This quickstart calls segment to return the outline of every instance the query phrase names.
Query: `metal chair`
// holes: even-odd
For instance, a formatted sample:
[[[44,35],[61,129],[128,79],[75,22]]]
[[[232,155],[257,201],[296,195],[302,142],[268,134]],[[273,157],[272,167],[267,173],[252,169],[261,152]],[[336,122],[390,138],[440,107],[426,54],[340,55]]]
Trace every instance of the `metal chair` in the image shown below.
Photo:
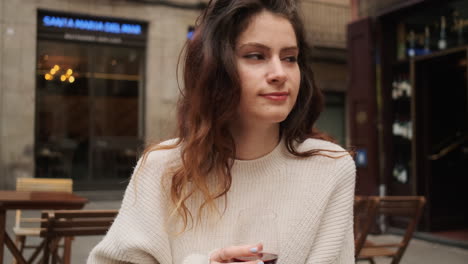
[[[367,233],[363,234],[365,236],[364,243],[358,252],[356,252],[356,260],[366,260],[374,264],[374,257],[388,257],[392,259],[391,263],[395,264],[399,263],[413,235],[419,221],[426,201],[424,197],[418,196],[385,196],[383,197],[369,197],[369,199],[373,199],[377,201],[376,207],[374,215],[370,215],[369,226],[366,227]],[[372,242],[366,238],[372,228],[376,223],[375,218],[382,215],[391,220],[397,222],[406,226],[404,234],[400,242],[396,243],[378,243]]]
[[[56,263],[60,260],[57,253],[58,243],[61,237],[90,236],[105,235],[112,224],[119,210],[57,210],[55,211],[43,211],[42,216],[43,221],[41,225],[42,229],[40,235],[45,238],[46,244],[43,256],[44,263]],[[70,259],[62,261],[65,264],[70,264]]]

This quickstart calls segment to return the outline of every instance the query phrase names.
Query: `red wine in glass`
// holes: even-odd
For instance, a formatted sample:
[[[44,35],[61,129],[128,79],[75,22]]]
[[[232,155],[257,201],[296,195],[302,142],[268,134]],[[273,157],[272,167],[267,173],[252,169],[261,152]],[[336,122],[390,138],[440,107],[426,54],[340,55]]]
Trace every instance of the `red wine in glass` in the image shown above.
[[[278,257],[278,255],[277,254],[267,253],[261,253],[259,254],[254,256],[250,256],[242,257],[235,258],[235,261],[241,262],[245,262],[257,260],[261,260],[266,264],[276,264]]]

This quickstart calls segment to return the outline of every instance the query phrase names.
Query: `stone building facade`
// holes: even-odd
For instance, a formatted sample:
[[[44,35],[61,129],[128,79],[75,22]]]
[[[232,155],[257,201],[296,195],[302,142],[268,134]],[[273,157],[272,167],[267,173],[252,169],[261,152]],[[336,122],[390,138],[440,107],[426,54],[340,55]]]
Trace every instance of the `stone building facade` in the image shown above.
[[[163,1],[177,3],[173,6],[161,4],[157,1],[119,0],[0,0],[0,7],[0,189],[14,189],[16,178],[23,177],[38,177],[37,127],[42,126],[37,116],[38,106],[38,18],[38,10],[50,11],[74,14],[82,14],[92,17],[115,18],[127,20],[144,21],[148,24],[144,54],[142,88],[139,94],[139,117],[140,124],[138,133],[145,142],[156,141],[170,137],[175,125],[175,105],[179,92],[176,74],[177,62],[181,50],[186,40],[188,28],[193,25],[200,11],[197,6],[208,1],[189,0],[179,1]],[[301,4],[309,37],[315,48],[314,59],[318,84],[326,91],[345,93],[347,77],[345,43],[345,26],[350,19],[349,4],[347,0],[301,0]]]

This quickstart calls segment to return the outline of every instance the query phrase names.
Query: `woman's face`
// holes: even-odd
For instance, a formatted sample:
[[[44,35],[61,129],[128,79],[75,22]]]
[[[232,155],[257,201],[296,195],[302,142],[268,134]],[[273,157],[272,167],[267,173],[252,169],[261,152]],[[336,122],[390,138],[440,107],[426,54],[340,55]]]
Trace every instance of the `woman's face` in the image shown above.
[[[285,18],[264,10],[252,18],[250,23],[244,32],[239,35],[236,44],[236,56],[237,68],[241,83],[241,97],[238,112],[240,121],[245,125],[250,125],[264,123],[278,123],[286,119],[295,104],[300,84],[300,70],[297,62],[298,50],[295,32],[290,22]]]

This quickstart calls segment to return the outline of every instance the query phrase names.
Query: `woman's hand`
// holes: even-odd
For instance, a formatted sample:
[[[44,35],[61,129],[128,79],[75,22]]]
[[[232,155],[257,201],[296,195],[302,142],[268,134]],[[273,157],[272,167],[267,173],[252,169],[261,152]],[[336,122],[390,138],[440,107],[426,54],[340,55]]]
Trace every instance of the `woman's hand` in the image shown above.
[[[236,258],[243,257],[255,256],[263,250],[263,245],[261,243],[254,245],[250,245],[236,246],[228,247],[217,250],[211,254],[210,259],[210,264],[229,263],[241,263],[235,260]],[[241,262],[247,264],[264,264],[260,259],[258,260],[246,262]]]

